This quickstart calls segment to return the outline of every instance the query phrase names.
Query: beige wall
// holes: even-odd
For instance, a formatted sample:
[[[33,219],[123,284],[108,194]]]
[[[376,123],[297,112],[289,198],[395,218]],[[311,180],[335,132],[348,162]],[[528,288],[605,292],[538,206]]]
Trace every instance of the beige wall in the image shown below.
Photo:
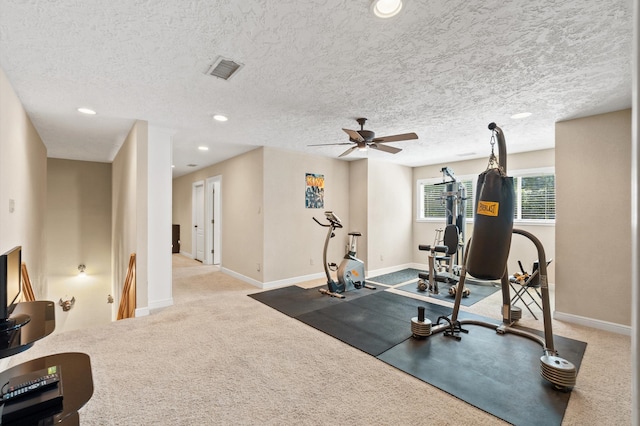
[[[368,201],[363,206],[368,215],[368,224],[367,269],[373,271],[410,264],[412,260],[412,249],[410,245],[412,240],[412,189],[413,185],[412,168],[368,159]]]
[[[112,257],[114,297],[113,314],[114,320],[116,315],[128,266],[130,254],[136,253],[137,307],[147,307],[147,288],[140,284],[146,283],[146,244],[139,246],[139,231],[146,233],[146,222],[142,224],[138,223],[139,199],[147,200],[143,195],[138,193],[138,161],[138,149],[139,141],[147,141],[147,122],[138,121],[134,125],[117,154],[112,164]]]
[[[256,285],[279,285],[294,277],[316,275],[323,272],[322,253],[326,229],[314,224],[312,217],[324,220],[324,210],[333,210],[343,221],[346,230],[336,232],[337,236],[331,242],[328,256],[330,261],[339,262],[345,251],[349,221],[349,168],[348,163],[338,160],[271,148],[261,148],[190,174],[175,179],[173,183],[173,223],[181,226],[181,251],[192,256],[192,184],[216,176],[222,177],[221,266],[226,270],[247,278]],[[306,209],[304,200],[306,172],[325,175],[325,209]]]
[[[364,160],[347,162],[264,148],[174,180],[174,223],[180,223],[183,229],[191,229],[191,195],[193,182],[215,176],[223,176],[223,267],[249,278],[258,284],[291,280],[322,271],[322,263],[314,258],[313,246],[318,259],[321,255],[324,229],[305,225],[315,213],[303,208],[302,195],[298,207],[295,194],[302,190],[304,172],[323,173],[326,179],[326,210],[333,210],[345,221],[345,237],[340,234],[331,243],[329,261],[340,260],[347,241],[346,233],[351,230],[362,231],[358,256],[365,261],[368,271],[382,270],[410,263],[426,264],[426,256],[416,248],[419,243],[432,243],[435,230],[444,223],[416,222],[416,179],[441,177],[440,169],[447,165],[459,176],[478,174],[487,168],[487,158],[412,169]],[[556,312],[596,319],[624,325],[630,322],[628,277],[630,258],[620,262],[620,286],[607,287],[611,297],[600,291],[603,282],[590,266],[597,263],[589,257],[611,252],[601,249],[615,240],[629,246],[629,165],[629,111],[558,124],[557,141],[562,152],[553,149],[522,153],[509,154],[508,164],[510,175],[519,170],[556,166],[558,211],[556,225],[534,225],[516,222],[515,227],[531,232],[542,241],[548,258],[555,259],[549,270],[549,281],[556,284]],[[578,183],[591,182],[614,209],[619,220],[605,222],[589,213],[583,214],[584,202],[593,196],[575,188]],[[517,235],[513,237],[508,266],[510,271],[516,271],[518,259],[527,267],[538,257],[534,247],[526,238]],[[607,167],[607,179],[594,178],[594,170],[601,166],[604,157],[615,167]],[[183,247],[191,247],[190,235],[182,234]],[[612,282],[611,268],[596,268],[606,272],[606,282]],[[607,228],[601,237],[592,236],[594,229]],[[293,237],[287,236],[286,228],[290,222],[295,233]],[[609,231],[614,223],[621,233]],[[468,225],[467,236],[472,236],[472,225]],[[576,280],[578,270],[586,276]],[[562,276],[556,273],[562,267],[566,273]],[[261,271],[254,270],[262,260]],[[621,251],[629,256],[629,247]],[[602,141],[607,141],[605,154]]]
[[[324,223],[324,210],[331,210],[342,220],[344,228],[336,231],[329,247],[328,260],[338,263],[344,255],[348,232],[351,230],[349,220],[349,163],[329,158],[269,148],[264,148],[264,283],[270,283],[294,277],[305,276],[323,272],[322,259],[323,246],[327,229],[319,226],[312,220],[314,216]],[[305,173],[323,174],[325,179],[324,209],[310,209],[305,207]]]
[[[367,271],[375,273],[415,263],[426,264],[426,256],[417,250],[417,244],[431,241],[436,228],[441,227],[440,223],[412,223],[415,207],[415,179],[426,177],[439,177],[442,166],[412,168],[364,159],[350,162],[269,148],[260,148],[249,153],[173,180],[173,222],[181,225],[182,252],[191,256],[192,202],[192,184],[214,176],[222,176],[222,267],[250,279],[255,285],[266,286],[276,283],[296,282],[322,273],[322,251],[326,229],[313,224],[312,216],[322,220],[324,210],[332,210],[342,219],[345,229],[337,231],[329,246],[328,261],[338,263],[344,254],[348,240],[347,232],[360,231],[363,235],[358,242],[358,257],[365,262]],[[304,176],[306,172],[323,174],[325,178],[325,209],[304,209]],[[520,169],[554,166],[554,150],[545,150],[524,154],[510,155],[510,167]],[[517,235],[513,241],[514,250],[509,262],[512,268],[517,268],[517,259],[532,263],[537,257],[533,245]],[[547,258],[555,255],[554,227],[537,225],[518,226],[535,234],[546,245]],[[487,159],[453,163],[457,175],[477,174],[486,168]],[[549,274],[553,280],[553,266]]]
[[[366,276],[370,276],[368,272],[370,270],[368,254],[369,241],[368,228],[369,224],[368,203],[369,180],[368,176],[369,168],[367,159],[362,159],[349,162],[349,207],[349,232],[361,232],[362,236],[358,238],[357,252],[356,257],[365,262]]]
[[[47,151],[45,147],[11,86],[4,71],[0,68],[0,252],[3,253],[15,246],[22,245],[22,259],[27,265],[36,299],[44,299],[47,295],[45,228]],[[10,201],[14,206],[14,211],[9,211]]]
[[[222,176],[221,203],[222,212],[221,217],[222,226],[221,237],[221,266],[240,275],[259,282],[263,282],[263,205],[264,201],[263,166],[264,149],[260,148],[173,180],[173,223],[181,226],[181,251],[192,257],[192,190],[194,182],[203,181],[210,177]],[[257,265],[261,263],[260,272]]]
[[[416,183],[417,179],[442,178],[441,168],[447,166],[458,176],[473,175],[475,180],[479,174],[487,168],[488,154],[487,158],[414,168],[413,173],[413,217],[417,219],[417,206]],[[536,168],[551,167],[555,165],[554,149],[541,150],[524,153],[509,154],[508,135],[506,133],[508,159],[507,164],[508,175],[515,171]],[[517,261],[521,260],[525,269],[529,269],[533,261],[537,259],[537,252],[530,240],[518,235],[513,235],[508,264],[509,271],[519,271]],[[432,244],[436,229],[444,227],[445,219],[440,222],[415,222],[413,230],[413,259],[415,263],[427,265],[427,254],[416,249],[419,244]],[[535,235],[543,244],[547,258],[555,259],[555,225],[533,225],[525,223],[515,223],[514,227],[527,231]],[[555,268],[556,261],[554,260],[548,269],[549,282],[556,283]],[[466,228],[465,235],[467,240],[472,237],[473,226],[470,222]]]
[[[111,306],[107,302],[107,295],[111,293],[111,164],[57,159],[50,158],[47,162],[47,206],[46,213],[47,257],[46,268],[48,280],[48,300],[67,300],[74,297],[77,302],[70,311],[65,312],[57,308],[55,333],[111,322]],[[78,265],[86,265],[86,276],[79,276]]]
[[[631,286],[630,281],[631,265],[630,204],[631,146],[631,110],[625,110],[556,123],[557,199],[556,243],[557,261],[557,281],[564,283],[556,289],[556,311],[565,314],[624,325],[631,325]]]

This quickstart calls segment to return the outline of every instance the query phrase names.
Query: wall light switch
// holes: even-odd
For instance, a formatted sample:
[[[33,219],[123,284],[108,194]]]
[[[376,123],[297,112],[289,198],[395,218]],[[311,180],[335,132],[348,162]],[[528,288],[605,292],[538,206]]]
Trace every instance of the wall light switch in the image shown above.
[[[9,212],[12,213],[14,212],[15,208],[15,201],[13,199],[9,199]]]

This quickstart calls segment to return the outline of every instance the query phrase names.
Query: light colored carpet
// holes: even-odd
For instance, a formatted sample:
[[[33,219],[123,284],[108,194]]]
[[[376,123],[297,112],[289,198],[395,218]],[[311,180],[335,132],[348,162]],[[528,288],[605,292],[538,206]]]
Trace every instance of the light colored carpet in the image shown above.
[[[92,398],[80,412],[81,425],[424,425],[496,425],[504,422],[329,336],[247,297],[258,289],[179,255],[174,255],[174,305],[146,317],[124,320],[103,326],[71,331],[50,336],[36,343],[33,348],[12,358],[11,365],[54,353],[79,351],[90,354],[95,391]],[[563,425],[621,425],[631,423],[631,367],[630,338],[606,332],[554,321],[554,333],[589,342],[564,420]],[[499,319],[500,294],[496,294],[464,310]],[[525,312],[520,324],[539,329],[542,325]],[[525,395],[504,395],[516,403]]]

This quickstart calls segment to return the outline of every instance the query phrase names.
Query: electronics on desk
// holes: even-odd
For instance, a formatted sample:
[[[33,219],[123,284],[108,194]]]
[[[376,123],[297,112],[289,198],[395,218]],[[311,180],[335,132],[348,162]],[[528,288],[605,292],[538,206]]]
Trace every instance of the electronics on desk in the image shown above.
[[[26,418],[36,419],[54,415],[62,409],[63,392],[62,391],[61,370],[60,366],[53,366],[13,378],[2,388],[2,425],[17,420],[24,422]]]

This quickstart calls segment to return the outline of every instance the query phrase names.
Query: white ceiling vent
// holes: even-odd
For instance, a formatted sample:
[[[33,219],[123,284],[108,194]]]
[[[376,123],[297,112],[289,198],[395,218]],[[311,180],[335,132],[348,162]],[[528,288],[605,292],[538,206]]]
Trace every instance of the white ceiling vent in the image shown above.
[[[221,79],[228,80],[240,70],[243,66],[243,64],[238,63],[232,60],[221,57],[219,57],[211,66],[208,70],[207,74]]]

